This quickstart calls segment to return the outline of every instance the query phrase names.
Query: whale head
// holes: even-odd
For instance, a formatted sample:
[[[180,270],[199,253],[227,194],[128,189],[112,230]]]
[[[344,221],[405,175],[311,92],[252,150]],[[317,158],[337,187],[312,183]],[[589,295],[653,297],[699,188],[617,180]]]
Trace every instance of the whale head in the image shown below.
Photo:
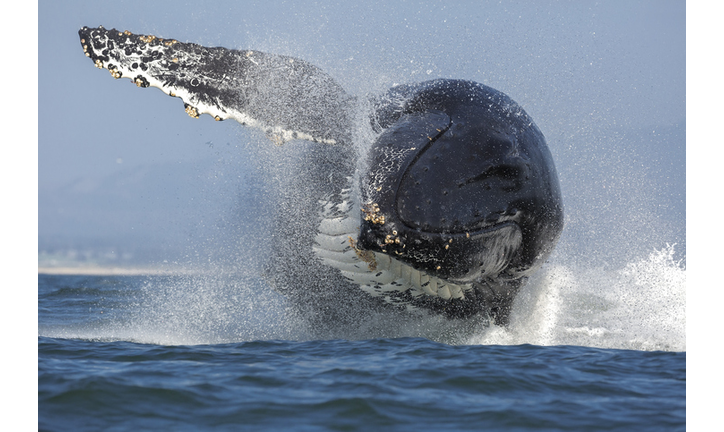
[[[514,280],[523,278],[539,266],[551,252],[563,228],[563,210],[557,175],[543,135],[527,114],[506,95],[483,85],[464,81],[447,81],[440,83],[432,82],[386,120],[390,124],[380,135],[370,150],[366,175],[362,183],[361,224],[358,244],[361,248],[387,255],[416,269],[453,283],[468,284],[487,280]]]

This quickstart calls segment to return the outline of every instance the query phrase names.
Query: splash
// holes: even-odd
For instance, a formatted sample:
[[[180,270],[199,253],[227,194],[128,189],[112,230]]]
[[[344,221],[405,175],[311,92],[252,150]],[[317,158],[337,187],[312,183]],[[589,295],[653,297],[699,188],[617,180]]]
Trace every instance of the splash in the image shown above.
[[[467,340],[471,344],[506,344],[573,345],[620,349],[686,351],[686,271],[681,262],[674,259],[675,246],[669,245],[663,249],[654,251],[646,258],[633,261],[618,269],[593,268],[553,262],[543,268],[522,290],[515,303],[510,328],[489,327]]]
[[[490,325],[484,320],[452,320],[426,314],[410,315],[381,311],[370,312],[358,326],[331,331],[310,328],[305,320],[262,280],[249,275],[241,278],[237,275],[217,273],[213,275],[186,277],[166,286],[147,285],[144,311],[124,328],[134,339],[153,343],[172,344],[218,343],[270,339],[303,340],[331,338],[354,339],[409,337],[422,337],[453,345],[573,345],[615,349],[686,351],[686,271],[681,262],[674,259],[676,249],[673,245],[652,252],[648,257],[633,261],[618,269],[608,269],[564,263],[563,259],[549,263],[525,285],[516,301],[508,329]]]
[[[259,278],[249,274],[215,272],[127,279],[123,282],[111,282],[120,287],[113,292],[92,288],[98,291],[97,297],[84,303],[95,305],[83,311],[80,320],[68,320],[60,325],[43,325],[40,329],[41,336],[98,341],[125,341],[137,343],[164,345],[195,345],[218,344],[260,340],[298,340],[309,339],[304,322],[285,302],[283,297],[272,290]],[[104,284],[102,277],[95,280],[99,286]]]
[[[675,257],[675,246],[668,246],[616,269],[607,269],[566,263],[560,256],[544,266],[522,289],[515,302],[509,328],[491,326],[485,319],[469,320],[453,320],[426,314],[402,314],[392,311],[370,311],[353,326],[322,330],[310,327],[309,321],[268,285],[253,266],[243,272],[216,267],[203,272],[172,276],[155,276],[144,279],[141,285],[122,295],[122,304],[97,321],[89,315],[81,322],[49,327],[41,331],[44,336],[106,341],[125,341],[165,345],[217,344],[261,340],[368,339],[377,338],[420,337],[453,345],[573,345],[614,349],[686,351],[686,268]]]

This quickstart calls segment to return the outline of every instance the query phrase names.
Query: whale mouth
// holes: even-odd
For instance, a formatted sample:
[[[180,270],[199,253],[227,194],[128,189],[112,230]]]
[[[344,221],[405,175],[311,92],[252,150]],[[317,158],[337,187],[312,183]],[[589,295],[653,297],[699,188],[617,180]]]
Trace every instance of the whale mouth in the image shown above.
[[[320,223],[313,248],[315,255],[325,264],[340,271],[342,275],[369,295],[380,298],[387,303],[404,307],[409,310],[422,310],[413,304],[415,299],[466,300],[476,288],[470,283],[456,283],[416,268],[388,254],[362,249],[356,239],[360,226],[358,196],[350,189],[343,191],[342,202],[337,203],[325,202],[322,207],[322,219]]]
[[[517,214],[509,216],[501,215],[501,220],[474,231],[455,232],[430,232],[408,228],[404,226],[388,227],[373,224],[364,220],[361,225],[358,248],[387,255],[407,264],[415,269],[451,282],[461,284],[469,284],[485,278],[496,278],[510,266],[520,249],[523,238],[522,229],[516,221]]]

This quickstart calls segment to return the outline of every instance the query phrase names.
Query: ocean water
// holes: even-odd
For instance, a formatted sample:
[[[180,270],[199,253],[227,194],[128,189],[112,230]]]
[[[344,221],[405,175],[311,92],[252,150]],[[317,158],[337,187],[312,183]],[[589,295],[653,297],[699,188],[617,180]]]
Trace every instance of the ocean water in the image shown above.
[[[341,329],[335,338],[322,338],[256,275],[216,272],[173,275],[126,276],[38,274],[38,429],[43,430],[600,430],[686,430],[685,270],[669,247],[618,268],[587,268],[552,259],[525,287],[516,302],[509,328],[499,328],[482,322],[452,323],[434,317],[396,321],[376,316],[354,329]]]

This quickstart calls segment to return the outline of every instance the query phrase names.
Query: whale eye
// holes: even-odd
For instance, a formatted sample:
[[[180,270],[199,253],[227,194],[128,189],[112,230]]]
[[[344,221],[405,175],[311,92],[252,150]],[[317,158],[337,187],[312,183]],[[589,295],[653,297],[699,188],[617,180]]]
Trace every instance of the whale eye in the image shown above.
[[[195,87],[199,85],[200,83],[200,82],[197,78],[193,78],[190,83],[191,85]]]

